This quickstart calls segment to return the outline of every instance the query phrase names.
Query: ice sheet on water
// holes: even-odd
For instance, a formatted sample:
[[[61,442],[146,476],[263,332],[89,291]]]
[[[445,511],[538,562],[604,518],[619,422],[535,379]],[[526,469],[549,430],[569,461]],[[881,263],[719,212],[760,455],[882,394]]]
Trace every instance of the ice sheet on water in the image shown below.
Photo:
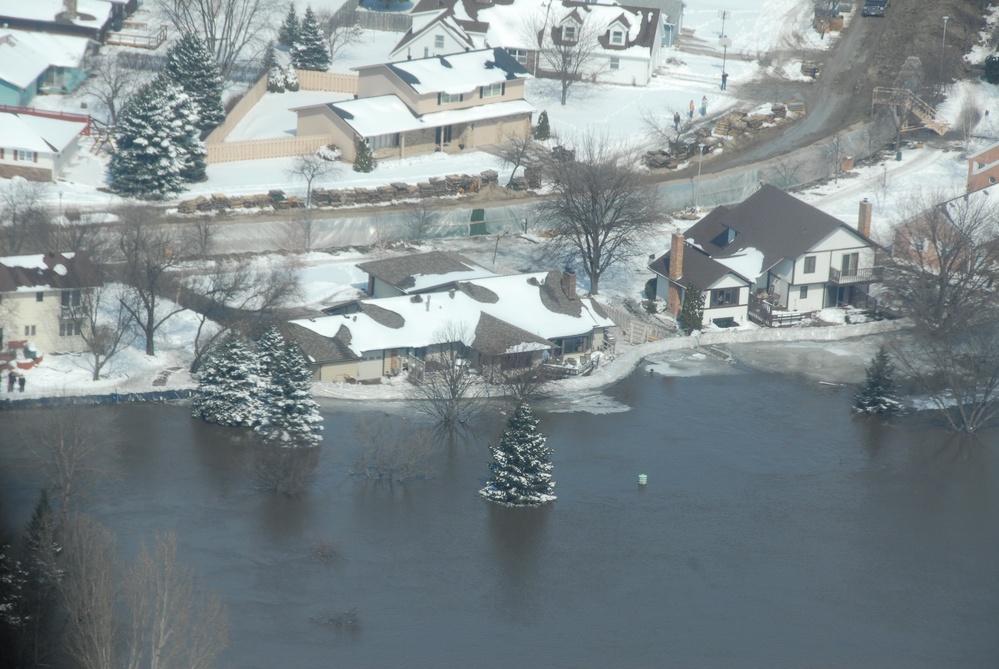
[[[583,412],[597,415],[626,412],[631,410],[631,407],[603,394],[598,393],[587,395],[582,395],[575,399],[559,403],[549,411],[555,413],[570,413]]]

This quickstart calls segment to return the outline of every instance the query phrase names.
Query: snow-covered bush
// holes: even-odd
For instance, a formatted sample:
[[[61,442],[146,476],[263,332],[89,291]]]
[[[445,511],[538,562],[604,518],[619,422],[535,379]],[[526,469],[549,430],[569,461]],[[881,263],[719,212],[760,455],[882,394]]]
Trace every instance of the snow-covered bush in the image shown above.
[[[284,69],[284,85],[287,91],[292,92],[297,92],[300,88],[300,84],[296,69],[290,65]]]
[[[330,144],[321,147],[316,151],[316,155],[322,159],[328,161],[339,161],[342,157],[342,153],[340,149],[334,145]]]
[[[268,92],[283,93],[285,90],[285,76],[283,71],[278,67],[272,67],[268,74],[267,89]]]

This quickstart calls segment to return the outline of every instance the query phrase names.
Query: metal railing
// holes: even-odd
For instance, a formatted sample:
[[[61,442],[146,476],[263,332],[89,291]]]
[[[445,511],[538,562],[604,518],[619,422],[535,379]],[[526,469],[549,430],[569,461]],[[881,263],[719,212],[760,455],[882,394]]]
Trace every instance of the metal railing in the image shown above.
[[[829,281],[837,285],[872,282],[881,280],[883,273],[883,267],[872,267],[870,268],[859,268],[847,270],[838,270],[834,268],[830,268],[830,274]]]

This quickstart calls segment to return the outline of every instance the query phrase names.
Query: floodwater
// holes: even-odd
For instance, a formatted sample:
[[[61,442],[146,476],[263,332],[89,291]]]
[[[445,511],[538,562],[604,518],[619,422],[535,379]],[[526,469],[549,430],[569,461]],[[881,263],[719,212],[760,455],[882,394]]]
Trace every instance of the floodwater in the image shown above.
[[[350,475],[358,421],[413,429],[398,404],[380,412],[350,404],[327,404],[324,452],[316,482],[301,499],[288,499],[254,490],[246,475],[248,452],[227,430],[192,421],[185,406],[154,405],[92,408],[95,423],[114,424],[128,436],[122,451],[106,463],[119,474],[97,487],[87,506],[119,534],[127,558],[156,530],[175,530],[184,558],[201,570],[230,606],[232,642],[219,665],[243,668],[535,667],[995,667],[999,659],[999,435],[990,433],[974,442],[954,438],[923,417],[890,424],[850,416],[850,388],[826,386],[802,378],[733,369],[721,374],[668,377],[643,368],[588,404],[601,412],[574,411],[570,400],[545,404],[538,413],[554,453],[558,501],[543,509],[510,509],[491,505],[475,495],[488,475],[486,441],[499,435],[503,416],[484,417],[476,432],[442,454],[434,478],[393,485]],[[39,483],[21,450],[0,449],[0,500],[12,524],[26,523]],[[317,615],[356,611],[357,625],[339,628],[309,621]],[[308,547],[316,541],[336,542],[339,558],[327,563],[312,561]],[[648,486],[637,486],[638,474],[648,475]]]

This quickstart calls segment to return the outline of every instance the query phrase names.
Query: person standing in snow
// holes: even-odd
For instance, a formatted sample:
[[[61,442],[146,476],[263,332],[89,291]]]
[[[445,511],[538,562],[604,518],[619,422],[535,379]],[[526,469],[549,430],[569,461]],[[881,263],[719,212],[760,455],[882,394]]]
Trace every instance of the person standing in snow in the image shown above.
[[[692,98],[689,103],[689,118],[692,119],[694,115],[695,105],[694,101]]]
[[[727,82],[728,76],[727,72],[723,72],[721,76],[721,91],[725,91],[727,87]]]
[[[681,122],[681,118],[679,112],[675,112],[674,115],[673,119],[674,127],[676,131],[679,131],[680,124]]]
[[[26,380],[24,376],[20,375],[18,379],[19,392],[24,392],[25,388]]]
[[[706,115],[707,105],[707,100],[706,96],[703,96],[702,99],[700,107],[700,113],[701,117]]]
[[[11,370],[8,376],[8,392],[13,392],[17,379],[15,372]]]

